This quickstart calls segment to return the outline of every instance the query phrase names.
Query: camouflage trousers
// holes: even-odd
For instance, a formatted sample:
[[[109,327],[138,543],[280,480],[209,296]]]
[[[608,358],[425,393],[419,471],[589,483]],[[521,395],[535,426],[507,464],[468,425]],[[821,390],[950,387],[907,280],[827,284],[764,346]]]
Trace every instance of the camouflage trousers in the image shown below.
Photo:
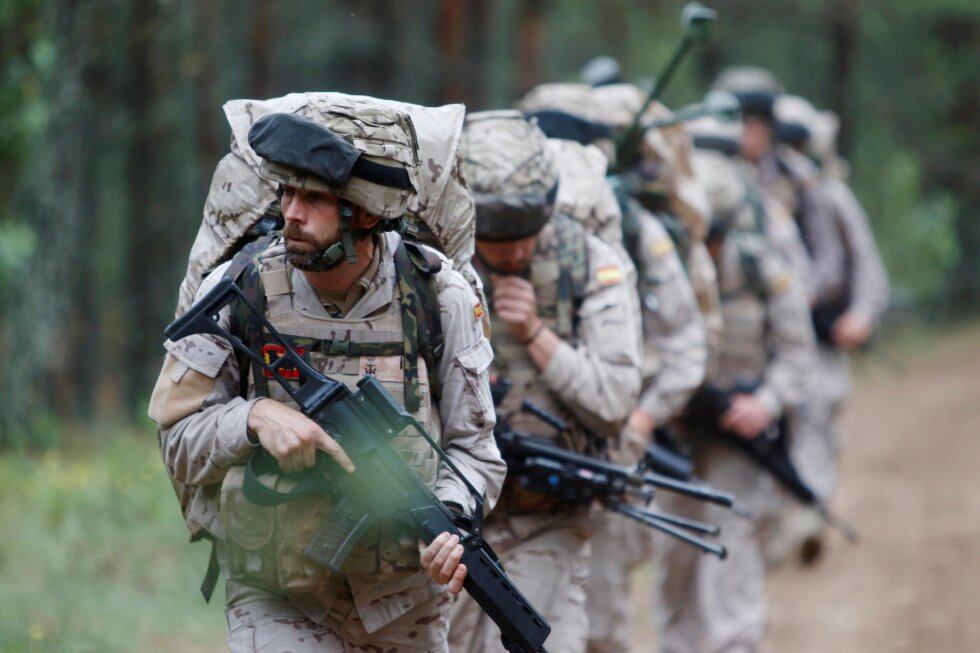
[[[232,653],[341,653],[371,651],[424,653],[431,652],[448,653],[447,636],[451,594],[445,592],[421,604],[374,632],[368,634],[356,611],[349,589],[345,582],[320,623],[312,621],[288,597],[229,579],[227,586],[226,614],[228,625],[228,645]]]
[[[588,627],[586,604],[591,529],[587,517],[579,516],[554,518],[543,514],[531,516],[498,516],[487,524],[485,536],[498,555],[508,576],[534,606],[551,623],[552,631],[544,647],[551,653],[581,653],[585,652]],[[461,594],[451,611],[449,643],[453,653],[504,653],[497,627],[468,595]]]
[[[592,539],[592,549],[587,607],[589,618],[588,652],[593,653],[624,653],[630,649],[630,577],[633,570],[653,557],[655,534],[650,528],[617,514],[604,511],[594,518],[595,534]]]
[[[838,483],[839,462],[842,446],[840,419],[843,407],[850,390],[849,362],[847,355],[836,349],[820,346],[811,385],[806,402],[791,414],[791,456],[804,481],[825,501],[830,499]],[[766,557],[769,565],[776,565],[797,553],[801,544],[808,538],[818,535],[825,528],[818,514],[788,496],[774,523],[766,544]]]
[[[720,507],[671,496],[663,500],[665,510],[717,525],[722,528],[720,540],[728,549],[728,558],[722,561],[675,540],[659,539],[663,544],[663,558],[658,570],[658,623],[663,653],[753,653],[761,650],[767,626],[767,608],[763,543],[767,529],[781,501],[781,493],[770,476],[763,472],[745,456],[726,446],[708,444],[697,458],[700,475],[711,485],[734,493],[740,503],[754,513],[756,520],[748,520]]]

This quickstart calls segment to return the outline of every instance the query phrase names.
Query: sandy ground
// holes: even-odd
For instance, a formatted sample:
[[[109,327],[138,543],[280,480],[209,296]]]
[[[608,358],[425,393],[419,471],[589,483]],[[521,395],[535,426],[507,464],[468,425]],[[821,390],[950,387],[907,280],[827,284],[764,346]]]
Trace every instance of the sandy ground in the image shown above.
[[[847,436],[841,487],[834,503],[837,510],[860,529],[862,541],[851,546],[838,537],[830,537],[828,553],[814,569],[787,565],[771,575],[771,651],[798,653],[965,652],[980,651],[980,330],[974,328],[913,351],[903,373],[880,365],[859,367],[857,390],[844,418]],[[652,627],[646,617],[652,608],[649,569],[639,570],[634,589],[634,651],[654,651]]]

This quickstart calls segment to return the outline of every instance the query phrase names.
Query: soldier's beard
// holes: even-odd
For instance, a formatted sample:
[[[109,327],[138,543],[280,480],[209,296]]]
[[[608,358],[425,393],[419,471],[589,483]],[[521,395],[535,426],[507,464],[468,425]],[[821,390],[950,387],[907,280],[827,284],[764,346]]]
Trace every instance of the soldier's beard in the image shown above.
[[[296,223],[287,223],[282,232],[286,242],[286,251],[287,259],[291,265],[300,270],[307,271],[316,271],[323,256],[327,249],[337,242],[340,238],[317,240],[302,231]]]

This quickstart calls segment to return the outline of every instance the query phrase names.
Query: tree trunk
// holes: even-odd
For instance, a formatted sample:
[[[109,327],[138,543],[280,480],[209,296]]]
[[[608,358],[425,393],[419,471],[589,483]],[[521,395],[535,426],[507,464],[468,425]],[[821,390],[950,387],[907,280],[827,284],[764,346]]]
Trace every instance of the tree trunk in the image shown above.
[[[857,53],[857,38],[859,31],[860,9],[859,0],[833,0],[827,5],[826,12],[827,28],[832,49],[831,62],[831,86],[828,99],[831,107],[840,117],[840,131],[838,137],[838,149],[845,157],[850,153],[853,140],[852,134],[853,124],[851,106],[852,81]]]
[[[466,31],[468,8],[468,0],[441,0],[438,9],[438,33],[437,37],[440,66],[442,70],[439,97],[441,102],[468,102],[464,81],[466,75],[466,62],[463,55],[466,38]]]
[[[540,67],[544,26],[544,14],[545,4],[544,0],[525,0],[521,5],[518,14],[518,35],[517,44],[518,48],[517,95],[522,96],[541,81],[541,68]]]
[[[251,4],[251,15],[248,35],[250,63],[248,87],[250,97],[264,99],[272,95],[271,73],[271,45],[275,39],[273,10],[272,3],[268,0],[253,0]]]

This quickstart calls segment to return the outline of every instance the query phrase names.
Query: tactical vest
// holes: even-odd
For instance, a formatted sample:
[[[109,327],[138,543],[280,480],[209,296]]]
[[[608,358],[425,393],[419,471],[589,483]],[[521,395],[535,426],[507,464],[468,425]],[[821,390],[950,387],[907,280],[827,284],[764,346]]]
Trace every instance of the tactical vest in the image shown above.
[[[281,238],[269,245],[264,239],[240,252],[232,264],[232,275],[240,271],[238,278],[247,296],[263,309],[268,320],[314,368],[353,388],[364,374],[374,374],[395,398],[405,398],[406,407],[436,441],[440,441],[441,425],[430,379],[433,352],[423,356],[422,344],[434,327],[420,313],[424,305],[438,318],[434,281],[425,277],[434,273],[419,256],[425,252],[417,249],[413,255],[399,239],[394,253],[389,250],[393,239],[386,240],[384,257],[395,257],[397,284],[396,294],[383,313],[360,319],[331,318],[324,312],[316,315],[296,305],[291,275]],[[323,496],[305,496],[269,509],[249,502],[241,492],[244,465],[231,468],[222,483],[219,517],[226,532],[224,564],[229,577],[289,592],[316,592],[320,597],[332,587],[330,571],[301,554],[316,529],[330,513],[331,501]],[[343,567],[344,574],[375,574],[419,570],[419,559],[415,533],[400,524],[381,524],[363,538]],[[419,434],[409,431],[395,437],[391,442],[426,483],[434,487],[439,459]],[[231,329],[268,360],[275,360],[282,351],[240,308],[234,309]],[[266,396],[294,406],[288,394],[262,369],[253,365],[249,374],[241,367],[247,396]],[[281,491],[290,489],[284,479],[265,474],[260,480]]]
[[[719,283],[724,331],[713,381],[727,390],[738,384],[757,383],[764,373],[771,354],[767,346],[768,334],[768,301],[772,291],[763,269],[765,240],[763,235],[736,229],[729,232],[718,267]]]
[[[572,219],[560,214],[545,227],[538,239],[538,247],[531,264],[529,278],[535,291],[539,316],[543,324],[572,346],[577,344],[577,311],[584,299],[589,267],[585,230]],[[571,428],[571,432],[563,436],[562,446],[579,452],[588,450],[589,438],[541,379],[542,374],[529,355],[526,347],[513,337],[506,327],[495,325],[491,339],[494,354],[493,373],[512,382],[512,388],[497,410],[501,418],[508,419],[514,429],[545,438],[559,437],[554,430],[536,418],[521,412],[521,403],[527,399],[563,419]],[[555,499],[517,491],[517,485],[509,475],[496,510],[506,513],[548,512],[555,505]]]

